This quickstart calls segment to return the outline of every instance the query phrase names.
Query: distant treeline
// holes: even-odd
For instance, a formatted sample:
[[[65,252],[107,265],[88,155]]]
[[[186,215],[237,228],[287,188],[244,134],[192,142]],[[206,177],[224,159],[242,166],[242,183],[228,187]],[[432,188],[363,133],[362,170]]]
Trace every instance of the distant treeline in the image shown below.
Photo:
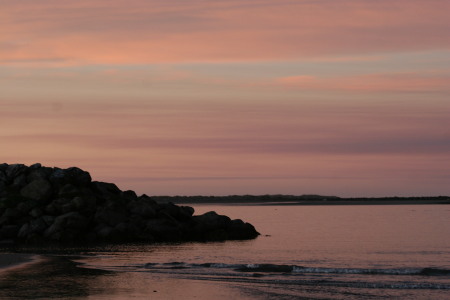
[[[420,197],[381,197],[371,198],[367,197],[353,198],[343,198],[335,196],[307,195],[231,195],[229,196],[152,196],[151,198],[158,202],[163,203],[171,202],[178,204],[188,203],[205,204],[211,203],[230,204],[246,203],[251,204],[292,204],[377,204],[407,204],[411,203],[424,204],[450,204],[450,196]]]

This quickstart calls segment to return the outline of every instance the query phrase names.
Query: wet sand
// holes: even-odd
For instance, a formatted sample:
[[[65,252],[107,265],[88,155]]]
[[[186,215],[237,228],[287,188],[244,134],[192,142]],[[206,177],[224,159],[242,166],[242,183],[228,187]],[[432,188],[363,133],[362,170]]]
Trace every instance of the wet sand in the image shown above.
[[[217,281],[208,281],[192,279],[182,279],[161,274],[155,274],[144,272],[136,272],[110,271],[93,268],[86,268],[78,261],[79,257],[73,256],[45,255],[36,263],[22,267],[14,268],[7,272],[0,272],[0,299],[4,300],[31,299],[107,299],[116,300],[137,299],[141,300],[148,299],[162,300],[171,299],[212,299],[223,300],[232,298],[246,300],[252,300],[257,299],[241,288],[241,283],[232,283]]]
[[[0,253],[0,272],[4,272],[3,271],[22,267],[31,263],[37,262],[39,260],[39,256],[32,254],[9,253],[8,253]]]

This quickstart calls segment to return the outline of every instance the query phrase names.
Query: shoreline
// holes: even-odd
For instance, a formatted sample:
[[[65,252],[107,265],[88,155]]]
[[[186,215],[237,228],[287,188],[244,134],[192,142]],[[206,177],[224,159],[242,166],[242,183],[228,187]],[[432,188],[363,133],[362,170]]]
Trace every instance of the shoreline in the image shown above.
[[[267,206],[289,206],[287,205],[296,206],[340,206],[363,205],[450,205],[450,200],[377,200],[350,200],[344,199],[342,200],[314,200],[292,201],[228,201],[230,202],[222,201],[209,201],[173,202],[178,205],[230,205]]]
[[[151,196],[152,199],[159,203],[173,203],[178,205],[201,204],[241,205],[399,205],[450,204],[450,196],[441,196],[399,197],[395,196],[391,197],[342,197],[332,196],[310,195],[285,195],[281,194],[277,195],[241,195],[219,196]]]
[[[0,253],[0,273],[24,267],[38,262],[42,260],[42,259],[43,258],[38,255],[34,254],[16,253]]]

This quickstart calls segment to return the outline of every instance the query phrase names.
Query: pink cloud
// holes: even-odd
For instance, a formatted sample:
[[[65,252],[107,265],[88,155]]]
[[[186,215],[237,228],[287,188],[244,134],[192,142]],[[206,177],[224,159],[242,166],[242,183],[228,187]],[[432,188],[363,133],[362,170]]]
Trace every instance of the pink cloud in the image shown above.
[[[315,185],[320,193],[324,187],[348,188],[385,191],[386,185],[391,185],[391,191],[400,191],[397,178],[413,178],[402,190],[415,194],[423,180],[434,181],[428,191],[448,191],[449,111],[450,74],[446,64],[450,47],[448,14],[450,2],[443,0],[341,0],[294,1],[290,0],[168,1],[119,0],[101,1],[22,0],[3,2],[0,11],[0,82],[1,153],[4,161],[64,166],[76,165],[90,170],[97,179],[124,182],[148,193],[185,193],[192,187],[197,193],[262,192],[302,193]],[[181,64],[192,63],[239,62],[235,64]],[[245,190],[251,185],[256,188],[251,191]]]
[[[424,181],[432,182],[427,193],[448,192],[448,168],[450,145],[449,138],[448,101],[438,103],[431,101],[416,103],[412,100],[405,103],[388,97],[386,102],[352,103],[337,101],[333,104],[315,101],[293,102],[276,101],[269,107],[261,107],[256,100],[230,104],[213,101],[206,103],[182,102],[173,103],[148,101],[143,102],[127,99],[118,103],[88,99],[79,102],[61,101],[61,107],[53,107],[55,103],[30,100],[24,103],[16,101],[0,101],[0,137],[3,142],[1,152],[4,161],[11,163],[18,162],[30,164],[40,162],[46,165],[63,167],[78,166],[89,170],[95,179],[115,182],[125,189],[136,189],[147,194],[188,193],[210,194],[225,193],[303,193],[310,190],[314,181],[319,193],[325,192],[319,188],[335,188],[342,192],[353,194],[359,189],[366,195],[377,195],[374,187],[383,193],[399,192],[417,194]],[[403,180],[410,185],[398,186],[399,180]],[[367,180],[367,186],[361,184],[360,180]],[[250,181],[255,188],[248,191]]]
[[[309,90],[320,90],[324,91],[329,90],[352,91],[357,92],[445,92],[450,92],[450,75],[444,74],[440,74],[412,73],[398,73],[376,74],[371,74],[354,76],[327,78],[322,78],[304,75],[279,78],[275,80],[276,84],[289,88]]]
[[[4,39],[0,45],[0,61],[13,63],[32,60],[61,59],[79,64],[88,63],[117,63],[121,64],[171,62],[192,62],[295,59],[318,56],[369,54],[387,52],[445,49],[450,49],[448,13],[450,9],[450,2],[441,0],[419,1],[363,1],[349,0],[336,2],[332,1],[196,1],[169,3],[158,1],[147,2],[139,1],[76,1],[72,2],[47,0],[38,2],[30,1],[12,1],[2,5],[0,16],[4,21],[0,33]]]

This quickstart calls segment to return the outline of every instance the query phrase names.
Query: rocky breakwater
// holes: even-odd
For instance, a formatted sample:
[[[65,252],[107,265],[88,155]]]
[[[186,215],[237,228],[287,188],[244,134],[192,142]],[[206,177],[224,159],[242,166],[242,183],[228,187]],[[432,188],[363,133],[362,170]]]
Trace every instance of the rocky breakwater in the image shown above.
[[[110,242],[117,243],[136,242],[199,241],[243,239],[252,239],[259,235],[253,226],[240,220],[232,220],[228,217],[212,212],[196,216],[192,207],[175,205],[171,203],[158,203],[146,195],[137,196],[134,191],[122,191],[115,184],[102,182],[92,181],[89,173],[75,167],[65,169],[44,167],[39,164],[28,166],[21,164],[0,164],[0,244],[44,244],[51,243],[62,244]]]

